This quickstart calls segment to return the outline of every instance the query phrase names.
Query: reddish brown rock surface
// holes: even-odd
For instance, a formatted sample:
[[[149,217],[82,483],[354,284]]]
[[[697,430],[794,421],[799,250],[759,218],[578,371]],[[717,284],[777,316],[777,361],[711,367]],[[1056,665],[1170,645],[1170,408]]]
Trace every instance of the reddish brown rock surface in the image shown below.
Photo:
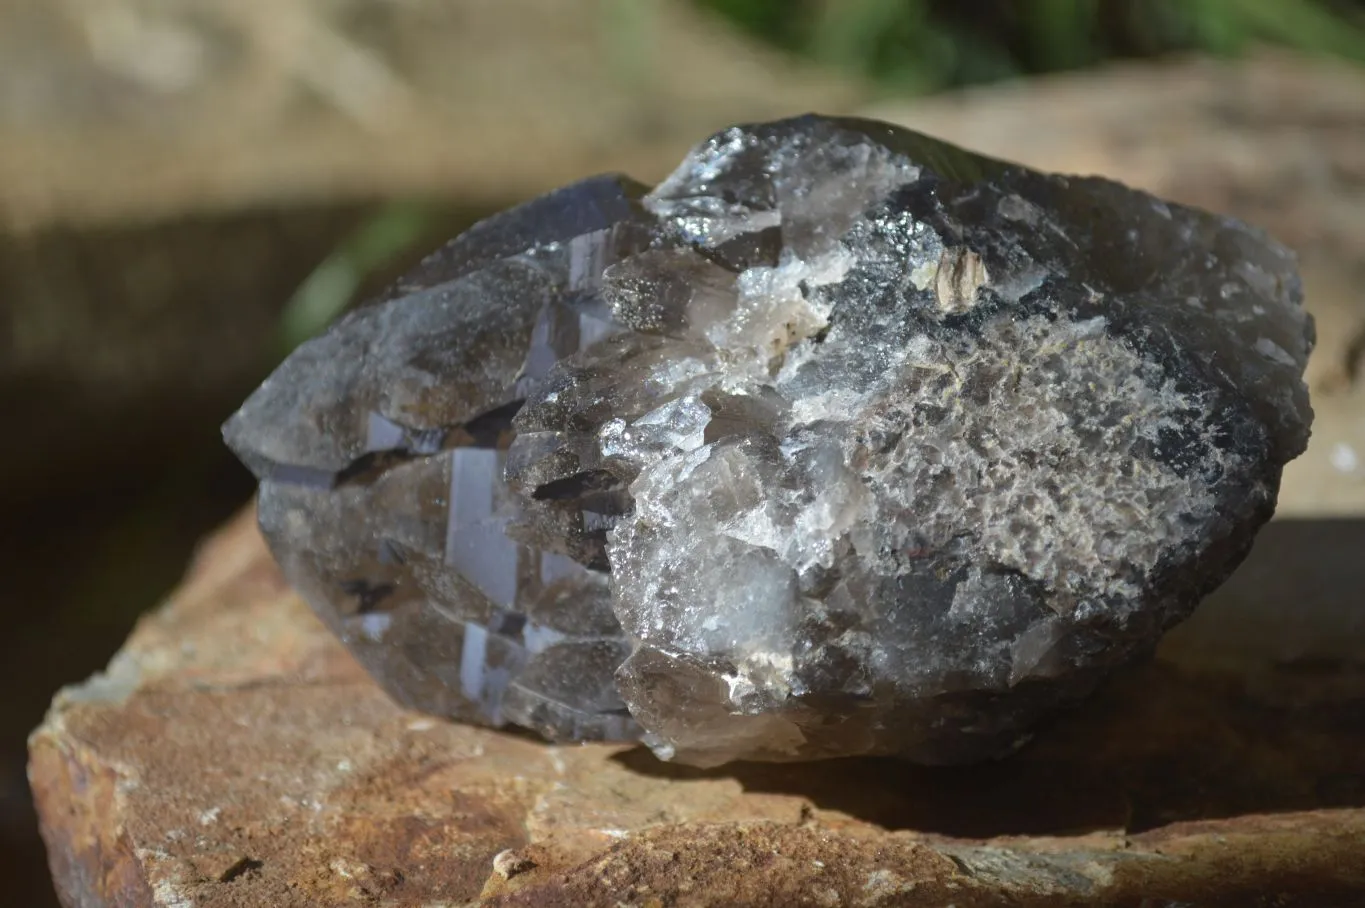
[[[550,747],[528,738],[437,721],[394,706],[283,584],[246,513],[206,545],[184,585],[167,606],[145,619],[107,673],[62,694],[31,742],[31,776],[59,890],[68,906],[463,905],[731,905],[1135,904],[1142,897],[1235,904],[1253,895],[1303,899],[1365,888],[1365,722],[1365,670],[1331,662],[1240,672],[1190,669],[1163,659],[1118,681],[1011,761],[993,766],[939,772],[875,759],[699,772],[660,764],[643,751],[610,746]]]

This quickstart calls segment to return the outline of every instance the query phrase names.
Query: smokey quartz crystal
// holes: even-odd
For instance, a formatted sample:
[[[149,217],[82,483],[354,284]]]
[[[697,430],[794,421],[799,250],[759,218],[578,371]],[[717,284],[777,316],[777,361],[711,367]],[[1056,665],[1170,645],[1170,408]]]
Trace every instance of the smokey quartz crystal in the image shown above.
[[[1282,466],[1305,448],[1312,414],[1301,377],[1313,339],[1291,253],[1254,229],[1096,179],[1042,175],[877,122],[811,116],[726,130],[701,144],[655,189],[616,176],[587,179],[481,223],[437,252],[394,289],[296,350],[225,425],[226,441],[260,479],[259,522],[288,579],[394,697],[418,709],[488,725],[518,724],[556,740],[644,740],[662,757],[700,765],[886,753],[933,764],[982,760],[1014,749],[1040,719],[1087,694],[1109,670],[1143,655],[1234,569],[1273,510]]]

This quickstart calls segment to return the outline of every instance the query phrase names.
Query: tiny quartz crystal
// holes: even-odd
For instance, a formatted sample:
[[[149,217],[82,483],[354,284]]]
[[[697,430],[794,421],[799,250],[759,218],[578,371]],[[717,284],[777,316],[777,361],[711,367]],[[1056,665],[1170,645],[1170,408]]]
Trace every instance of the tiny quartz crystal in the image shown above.
[[[1253,228],[1096,179],[1041,175],[878,122],[810,116],[725,130],[700,145],[655,189],[615,176],[587,179],[480,223],[423,262],[404,282],[296,350],[225,425],[226,441],[260,479],[259,523],[288,579],[395,699],[420,710],[488,725],[518,724],[554,740],[644,740],[659,756],[699,765],[885,753],[932,764],[981,760],[1011,751],[1040,719],[1087,694],[1113,668],[1143,655],[1236,567],[1273,510],[1283,464],[1304,451],[1312,418],[1302,374],[1313,339],[1291,253]]]

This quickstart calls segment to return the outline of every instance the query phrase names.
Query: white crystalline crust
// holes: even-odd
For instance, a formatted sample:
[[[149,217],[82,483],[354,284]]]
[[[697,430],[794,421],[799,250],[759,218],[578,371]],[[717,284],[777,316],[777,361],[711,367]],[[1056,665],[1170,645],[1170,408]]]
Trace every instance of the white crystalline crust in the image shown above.
[[[937,747],[880,730],[911,701],[964,692],[1003,693],[1072,671],[1083,677],[1088,659],[1087,623],[1151,637],[1189,606],[1192,597],[1153,582],[1172,566],[1196,561],[1233,531],[1226,511],[1229,495],[1253,513],[1273,501],[1276,475],[1264,466],[1266,445],[1229,445],[1219,392],[1199,386],[1094,306],[1084,310],[1047,297],[1047,280],[1083,282],[1020,253],[994,269],[962,239],[884,204],[922,176],[914,162],[867,144],[839,156],[820,148],[820,169],[803,168],[799,141],[769,157],[774,209],[755,211],[718,190],[756,143],[735,133],[702,146],[645,204],[705,248],[774,227],[786,238],[778,263],[741,269],[724,293],[714,280],[685,306],[682,334],[714,346],[714,371],[678,396],[630,418],[616,417],[599,434],[602,455],[638,470],[628,488],[635,507],[607,537],[617,613],[640,647],[621,672],[626,698],[662,756],[708,765],[741,758],[791,759],[837,752],[846,744],[828,726],[856,726],[849,749],[934,752]],[[760,400],[774,418],[708,439],[707,393]],[[658,660],[717,681],[682,706],[656,693]],[[1068,228],[1035,203],[1005,192],[997,205],[1001,219],[1063,234]],[[1280,289],[1256,307],[1268,321],[1303,325],[1296,302]],[[899,285],[847,290],[851,274],[870,263],[899,276]],[[1242,352],[1300,371],[1303,361],[1263,338]],[[850,313],[875,295],[892,296],[885,326]],[[824,662],[852,662],[855,670],[820,689],[810,680]],[[643,301],[638,291],[615,298],[618,319],[628,324]],[[891,250],[856,225],[869,221],[901,238]],[[974,323],[947,329],[945,319],[987,307]],[[831,694],[840,702],[817,715],[805,700]],[[1215,317],[1242,324],[1249,313],[1228,306]],[[1152,286],[1153,305],[1185,306]],[[1260,264],[1237,263],[1237,271],[1264,274]],[[1104,292],[1086,286],[1086,301],[1102,300]]]

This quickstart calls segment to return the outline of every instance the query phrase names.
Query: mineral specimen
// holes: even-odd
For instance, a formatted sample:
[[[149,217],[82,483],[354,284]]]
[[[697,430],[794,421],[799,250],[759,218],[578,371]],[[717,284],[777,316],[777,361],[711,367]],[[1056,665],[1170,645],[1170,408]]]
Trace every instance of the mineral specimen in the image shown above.
[[[515,722],[555,739],[644,739],[661,756],[699,765],[875,753],[940,764],[985,759],[1016,747],[1041,717],[1087,694],[1110,669],[1145,653],[1234,569],[1273,510],[1282,466],[1305,448],[1311,414],[1301,376],[1313,339],[1290,252],[1251,228],[1099,180],[1040,175],[877,122],[811,117],[729,129],[701,144],[653,191],[618,176],[588,179],[481,223],[424,262],[406,282],[298,349],[224,427],[229,444],[260,478],[259,521],[288,578],[394,696],[419,709],[495,725]]]

